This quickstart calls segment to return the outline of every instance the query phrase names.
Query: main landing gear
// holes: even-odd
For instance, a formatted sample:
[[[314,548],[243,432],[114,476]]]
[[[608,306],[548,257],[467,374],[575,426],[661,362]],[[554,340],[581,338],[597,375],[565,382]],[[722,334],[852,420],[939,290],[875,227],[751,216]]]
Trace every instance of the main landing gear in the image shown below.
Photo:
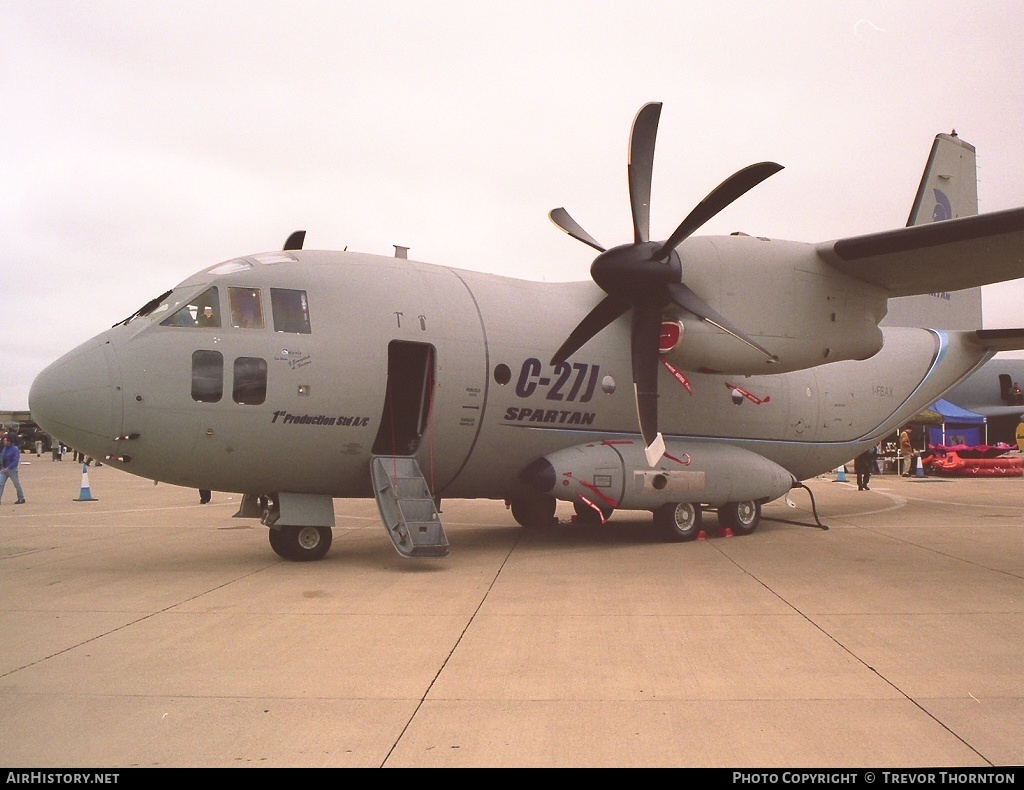
[[[574,510],[576,517],[576,523],[587,526],[596,526],[605,522],[609,519],[613,512],[612,508],[603,507],[598,510],[584,503],[574,502]]]
[[[699,503],[668,503],[654,511],[654,523],[665,535],[668,540],[676,542],[690,541],[696,538],[700,531],[702,520],[702,510]]]
[[[729,503],[718,508],[719,523],[721,528],[731,528],[736,535],[748,535],[754,532],[758,525],[761,517],[761,503],[756,501],[746,501],[735,503]]]
[[[654,511],[654,521],[656,525],[670,541],[680,542],[693,540],[700,534],[702,522],[702,509],[699,503],[669,503]],[[735,535],[748,535],[754,532],[758,525],[761,517],[761,503],[756,501],[725,503],[717,509],[720,530],[731,529]]]
[[[555,521],[556,501],[554,497],[537,494],[528,493],[512,499],[509,504],[513,517],[521,526],[529,528],[550,525]]]

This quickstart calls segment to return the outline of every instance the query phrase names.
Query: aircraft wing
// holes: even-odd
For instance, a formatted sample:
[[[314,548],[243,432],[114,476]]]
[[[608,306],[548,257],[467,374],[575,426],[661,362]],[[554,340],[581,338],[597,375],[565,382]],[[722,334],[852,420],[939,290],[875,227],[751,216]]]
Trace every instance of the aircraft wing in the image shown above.
[[[849,276],[887,290],[894,297],[959,290],[1024,277],[1024,207],[831,241],[817,245],[817,253],[829,265]]]
[[[1002,329],[976,330],[970,340],[975,344],[996,352],[1024,350],[1024,329],[1015,328],[1011,329]]]

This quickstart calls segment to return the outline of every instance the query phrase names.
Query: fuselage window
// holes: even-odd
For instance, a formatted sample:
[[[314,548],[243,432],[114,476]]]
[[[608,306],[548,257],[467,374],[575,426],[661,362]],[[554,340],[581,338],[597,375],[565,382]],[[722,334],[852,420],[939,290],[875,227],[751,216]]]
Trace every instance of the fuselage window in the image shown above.
[[[182,307],[162,322],[162,326],[191,327],[221,327],[218,287],[211,287]]]
[[[228,291],[232,326],[239,328],[252,328],[263,329],[264,323],[260,289],[256,288],[229,287]]]
[[[192,358],[192,376],[191,393],[194,400],[200,402],[219,402],[223,394],[223,356],[220,352],[200,350],[193,353]]]
[[[311,327],[306,290],[299,290],[271,288],[272,312],[275,332],[311,334]]]
[[[234,367],[233,399],[237,404],[258,405],[264,403],[266,398],[267,382],[267,364],[265,360],[260,358],[240,357],[235,360]]]

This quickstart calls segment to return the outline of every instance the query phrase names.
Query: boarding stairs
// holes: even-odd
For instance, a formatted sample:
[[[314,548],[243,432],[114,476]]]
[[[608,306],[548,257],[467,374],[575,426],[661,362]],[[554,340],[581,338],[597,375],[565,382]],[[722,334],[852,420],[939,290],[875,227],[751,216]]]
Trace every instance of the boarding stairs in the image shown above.
[[[449,546],[435,501],[415,458],[407,456],[376,455],[371,458],[371,475],[375,497],[386,531],[400,555],[412,558],[435,558],[449,556]]]

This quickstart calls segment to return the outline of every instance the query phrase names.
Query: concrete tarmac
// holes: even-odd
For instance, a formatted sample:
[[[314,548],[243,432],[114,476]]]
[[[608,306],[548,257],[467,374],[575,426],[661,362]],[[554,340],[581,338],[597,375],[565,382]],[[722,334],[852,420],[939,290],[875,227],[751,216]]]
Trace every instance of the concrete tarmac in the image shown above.
[[[1024,759],[1024,480],[875,477],[867,493],[832,476],[809,481],[825,531],[815,528],[806,491],[767,506],[756,534],[679,544],[663,542],[647,513],[617,512],[605,527],[570,524],[571,508],[560,504],[558,526],[524,531],[499,501],[445,501],[442,509],[452,553],[446,560],[407,560],[396,555],[370,501],[337,500],[334,545],[324,561],[305,564],[279,560],[258,521],[232,519],[240,498],[219,492],[203,507],[195,491],[140,480],[107,466],[89,469],[90,502],[79,502],[83,466],[25,455],[21,475],[28,502],[17,507],[9,486],[0,509],[0,764],[23,767],[245,766],[584,766],[879,767],[1022,765]]]

